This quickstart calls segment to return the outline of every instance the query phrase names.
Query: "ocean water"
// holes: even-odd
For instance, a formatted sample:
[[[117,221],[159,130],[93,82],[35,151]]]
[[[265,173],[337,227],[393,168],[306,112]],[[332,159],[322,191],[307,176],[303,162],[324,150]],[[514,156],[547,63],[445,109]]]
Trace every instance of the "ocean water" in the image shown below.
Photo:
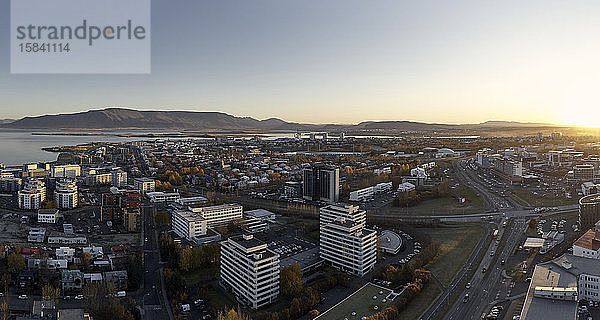
[[[35,162],[52,161],[56,160],[58,153],[48,152],[41,149],[47,147],[82,144],[92,142],[115,142],[140,140],[140,138],[131,138],[111,136],[72,136],[50,135],[33,135],[32,133],[40,131],[9,129],[0,129],[0,162],[8,166],[16,166],[24,163]]]

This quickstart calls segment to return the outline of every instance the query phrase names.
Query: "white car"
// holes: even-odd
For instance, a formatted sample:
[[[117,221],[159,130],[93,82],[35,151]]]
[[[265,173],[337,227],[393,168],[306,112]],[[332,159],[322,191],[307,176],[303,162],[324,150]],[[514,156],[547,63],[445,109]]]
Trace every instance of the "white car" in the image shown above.
[[[19,295],[18,298],[19,299],[23,300],[28,299],[28,296],[26,295]]]
[[[77,300],[81,300],[85,297],[82,295],[76,295],[75,298]]]

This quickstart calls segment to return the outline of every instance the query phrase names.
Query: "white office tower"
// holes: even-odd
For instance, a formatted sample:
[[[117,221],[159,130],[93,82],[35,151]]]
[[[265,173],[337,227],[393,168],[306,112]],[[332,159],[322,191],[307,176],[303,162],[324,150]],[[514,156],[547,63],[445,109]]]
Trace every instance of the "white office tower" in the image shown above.
[[[57,204],[60,209],[72,209],[78,206],[78,189],[74,180],[65,179],[60,181],[56,183],[55,196],[55,200]]]
[[[341,204],[330,205],[320,208],[320,226],[332,222],[341,218],[352,221],[356,223],[362,227],[365,227],[366,223],[366,214],[364,210],[360,210],[358,205],[353,205],[345,204],[339,203]]]
[[[338,205],[332,205],[321,208],[320,213],[320,257],[324,260],[328,262],[334,267],[342,271],[359,276],[363,276],[372,269],[376,261],[376,231],[365,228],[365,223],[366,219],[364,210],[359,210],[357,206],[346,205],[342,206]]]
[[[46,198],[46,189],[45,184],[43,181],[35,179],[29,179],[26,184],[22,190],[18,192],[18,204],[20,209],[31,210],[36,210],[41,208],[41,204]]]
[[[267,248],[267,244],[254,238],[252,235],[234,236],[221,242],[221,264],[220,271],[222,283],[235,294],[239,301],[250,306],[254,309],[262,307],[275,301],[279,294],[279,273],[280,255]]]

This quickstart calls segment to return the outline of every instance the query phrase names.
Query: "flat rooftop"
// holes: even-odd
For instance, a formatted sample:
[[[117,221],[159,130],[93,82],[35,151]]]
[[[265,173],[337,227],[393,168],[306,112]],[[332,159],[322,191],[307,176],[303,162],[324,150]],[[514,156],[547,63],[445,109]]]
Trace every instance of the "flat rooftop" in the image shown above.
[[[267,245],[264,242],[253,237],[248,239],[249,238],[244,238],[243,234],[238,236],[236,236],[229,238],[233,241],[247,249],[251,249],[262,245]]]
[[[266,218],[275,215],[275,213],[269,211],[264,209],[256,209],[254,210],[246,211],[245,214],[257,218]]]
[[[388,230],[383,230],[385,231],[382,231],[378,238],[380,239],[380,243],[381,247],[385,248],[396,251],[395,250],[401,247],[402,243],[402,240],[400,236],[396,233],[392,231]]]
[[[594,250],[595,251],[599,249],[600,249],[600,233],[596,232],[594,229],[590,229],[578,239],[574,242],[574,245],[590,250]]]
[[[560,257],[547,262],[538,264],[535,268],[523,307],[521,314],[521,320],[528,320],[567,319],[575,319],[577,312],[577,302],[573,301],[565,301],[534,297],[535,287],[553,287],[568,288],[577,287],[577,277],[581,274],[600,275],[600,265],[597,260],[579,257],[569,254],[565,254]]]
[[[294,263],[298,263],[303,270],[306,268],[311,266],[321,261],[319,254],[320,247],[316,246],[307,250],[302,251],[296,254],[290,256],[286,258],[280,260],[280,269],[288,267]]]

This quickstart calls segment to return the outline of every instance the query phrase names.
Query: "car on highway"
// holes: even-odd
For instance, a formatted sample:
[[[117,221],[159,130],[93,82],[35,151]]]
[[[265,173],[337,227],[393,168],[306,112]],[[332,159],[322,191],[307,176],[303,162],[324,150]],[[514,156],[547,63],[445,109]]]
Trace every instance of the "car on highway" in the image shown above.
[[[472,283],[468,282],[465,287],[466,289],[470,289],[471,285],[471,284]]]
[[[468,302],[469,298],[469,293],[466,293],[463,299],[463,303],[464,303]]]

